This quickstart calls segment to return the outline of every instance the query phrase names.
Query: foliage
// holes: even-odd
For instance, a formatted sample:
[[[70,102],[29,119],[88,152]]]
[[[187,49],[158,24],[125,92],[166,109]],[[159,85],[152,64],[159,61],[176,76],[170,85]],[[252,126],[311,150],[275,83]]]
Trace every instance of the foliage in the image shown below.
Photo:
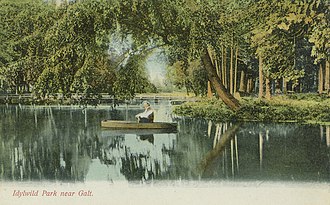
[[[73,90],[77,93],[83,93],[87,98],[90,95],[97,95],[100,93],[107,93],[113,95],[114,93],[113,86],[116,80],[116,73],[109,60],[105,55],[103,59],[94,59],[87,62],[83,65],[83,67],[76,72],[72,85],[71,90]]]
[[[330,52],[330,16],[329,7],[330,7],[329,3],[324,2],[322,1],[318,1],[318,2],[315,6],[317,11],[311,12],[312,19],[313,17],[312,26],[310,32],[309,42],[313,43],[312,52],[312,56],[316,57],[315,61],[317,62],[325,59],[329,60]]]
[[[308,95],[299,95],[298,98],[293,100],[293,96],[278,97],[271,101],[265,101],[251,98],[243,99],[241,109],[236,112],[233,112],[226,107],[222,102],[211,100],[205,100],[198,102],[188,103],[175,107],[174,111],[177,115],[210,119],[223,122],[226,121],[253,121],[276,122],[286,121],[305,122],[313,121],[322,122],[330,122],[330,99],[325,97],[320,97]],[[300,100],[302,99],[309,99],[307,100]]]
[[[2,0],[0,4],[0,77],[2,81],[1,87],[13,92],[33,91],[43,96],[53,93],[60,93],[69,96],[73,93],[82,92],[87,95],[105,91],[124,99],[134,96],[136,92],[144,92],[149,89],[154,90],[142,68],[142,61],[146,59],[142,51],[150,49],[150,45],[155,46],[163,46],[177,75],[174,80],[177,85],[186,87],[197,95],[205,95],[206,86],[205,73],[198,61],[207,46],[215,50],[215,59],[229,62],[226,56],[222,56],[221,49],[238,49],[238,70],[247,70],[249,75],[256,79],[256,54],[263,57],[265,71],[269,77],[276,79],[284,77],[294,83],[307,73],[310,81],[314,80],[313,73],[317,70],[305,61],[314,61],[318,63],[329,59],[329,4],[322,0],[302,1],[280,0],[237,1],[225,0],[221,1],[215,0],[202,1],[198,0],[85,0],[70,4],[64,4],[58,7],[41,0],[37,1],[27,0],[8,1]],[[131,46],[124,56],[113,56],[109,51],[113,33],[119,34],[123,39],[132,38]],[[120,61],[128,58],[126,64]]]
[[[16,1],[12,2],[2,1],[0,7],[1,17],[1,26],[3,29],[1,46],[6,47],[2,52],[0,57],[2,66],[1,65],[0,75],[2,75],[8,87],[15,86],[16,88],[16,93],[18,90],[18,86],[27,85],[31,85],[33,86],[40,71],[45,57],[44,47],[42,42],[44,32],[52,25],[54,11],[52,7],[44,4],[40,1]]]
[[[185,87],[188,94],[191,90],[197,97],[199,95],[204,96],[206,95],[207,85],[207,74],[198,60],[197,60],[187,63],[186,65],[185,63],[180,61],[175,63],[167,68],[167,79],[172,83],[179,88],[181,88]]]
[[[186,116],[196,118],[204,118],[224,122],[235,120],[234,116],[234,112],[226,107],[226,105],[220,101],[216,100],[203,100],[199,102],[188,102],[174,108],[174,113],[181,116]]]
[[[145,71],[142,66],[144,62],[144,58],[143,57],[142,59],[140,55],[134,55],[130,57],[125,65],[121,66],[117,72],[116,79],[113,90],[114,92],[114,96],[119,99],[129,99],[134,97],[136,93],[142,93],[148,91],[155,91],[153,86],[152,86],[150,82],[148,82],[147,75]]]
[[[284,77],[295,82],[300,78],[304,76],[304,64],[299,64],[298,60],[300,56],[297,56],[297,45],[306,38],[309,38],[309,41],[313,43],[313,50],[305,49],[304,56],[308,52],[317,59],[326,59],[327,53],[329,50],[329,36],[325,34],[330,32],[328,31],[329,23],[329,18],[326,18],[328,5],[322,1],[318,0],[310,1],[291,1],[287,0],[275,1],[270,2],[266,0],[261,0],[256,5],[256,11],[259,15],[259,20],[255,22],[252,38],[252,45],[256,47],[256,53],[264,58],[265,70],[269,72],[272,78],[277,79]]]
[[[95,58],[104,59],[105,51],[100,40],[103,34],[101,28],[103,28],[103,19],[100,19],[99,12],[101,5],[91,1],[86,1],[86,3],[76,4],[63,7],[57,10],[59,18],[53,26],[46,32],[45,37],[46,50],[49,57],[45,64],[45,68],[41,74],[36,86],[36,91],[43,91],[44,80],[51,84],[50,88],[51,92],[59,92],[68,95],[73,92],[81,91],[81,89],[90,93],[101,91],[100,86],[101,82],[95,82],[97,76],[103,73],[112,74],[105,70],[110,69],[111,65],[108,63],[100,61]],[[80,83],[75,82],[75,78],[80,78],[81,76],[83,80],[83,87],[77,86]],[[50,75],[55,77],[52,79],[42,77]],[[99,73],[93,77],[87,76],[94,73]],[[103,67],[107,64],[107,68]],[[112,82],[110,79],[108,83]]]
[[[73,93],[82,93],[87,96],[102,92],[106,92],[113,95],[120,90],[122,96],[133,91],[124,82],[114,82],[117,80],[122,80],[122,76],[128,73],[118,72],[115,69],[118,64],[114,58],[108,57],[107,49],[111,39],[107,37],[117,28],[116,14],[114,12],[114,6],[105,1],[85,1],[78,3],[67,5],[62,5],[57,8],[51,4],[46,4],[41,1],[36,1],[28,1],[5,2],[1,2],[2,23],[0,25],[3,29],[0,36],[3,41],[2,47],[6,48],[0,53],[1,65],[0,75],[3,80],[2,87],[6,84],[8,88],[26,85],[33,88],[33,91],[40,96],[46,96],[56,93],[62,93],[66,96],[70,96]],[[144,82],[144,84],[148,84],[149,91],[154,89],[150,83]],[[143,91],[140,88],[134,91]],[[143,80],[148,81],[144,75]]]

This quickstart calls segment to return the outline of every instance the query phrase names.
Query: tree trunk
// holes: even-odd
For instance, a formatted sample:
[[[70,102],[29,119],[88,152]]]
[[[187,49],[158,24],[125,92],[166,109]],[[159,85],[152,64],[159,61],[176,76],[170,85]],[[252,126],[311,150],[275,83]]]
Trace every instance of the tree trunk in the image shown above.
[[[325,70],[325,74],[324,78],[325,82],[325,88],[324,88],[329,95],[330,91],[330,64],[329,60],[326,60]]]
[[[247,91],[248,93],[252,93],[253,89],[253,79],[251,78],[249,78],[247,82]]]
[[[282,85],[282,90],[284,94],[287,94],[287,82],[285,77],[283,77],[283,82],[282,83],[283,87]]]
[[[210,81],[208,81],[207,86],[207,96],[208,98],[212,98],[213,97],[212,88],[211,90],[211,85]]]
[[[233,51],[233,47],[231,47],[230,50],[230,65],[229,80],[229,86],[230,90],[229,88],[231,94],[233,94],[233,83],[234,85],[233,80],[233,70],[234,72],[233,67],[233,54],[234,56]]]
[[[323,92],[323,72],[322,63],[320,63],[319,68],[319,77],[318,90],[319,94],[322,94]]]
[[[223,63],[222,69],[223,75],[223,82],[224,80],[223,84],[227,90],[228,86],[227,73],[227,62],[226,57],[227,59],[226,50],[227,50],[226,47],[223,47],[223,51],[222,55]]]
[[[220,78],[221,75],[221,73],[220,69],[221,69],[219,65],[218,59],[216,57],[215,62],[215,66],[217,73],[217,74]]]
[[[235,63],[234,78],[234,88],[233,92],[235,93],[237,90],[237,78],[238,64],[238,48],[236,48],[235,55]]]
[[[224,47],[225,46],[221,45],[221,79],[224,86],[225,84],[225,73],[224,58]]]
[[[241,71],[240,80],[240,84],[239,91],[242,92],[246,92],[245,76],[245,74],[244,70]]]
[[[214,49],[210,48],[208,48],[208,51],[210,55],[211,60],[213,65],[216,69],[216,71],[219,77],[220,75],[221,77],[220,71],[220,67],[219,69],[217,57],[215,52]]]
[[[259,98],[262,98],[263,96],[263,67],[262,62],[263,64],[262,60],[263,60],[261,56],[259,56]]]
[[[326,132],[325,135],[326,133],[326,138],[327,146],[330,147],[330,126],[327,125],[326,128]]]
[[[270,80],[268,76],[267,76],[265,80],[265,86],[266,90],[265,91],[265,97],[268,101],[269,100],[271,99],[271,95]]]
[[[251,85],[250,81],[251,83],[251,79],[249,78],[247,78],[246,85],[246,91],[247,93],[251,93],[250,91],[251,89],[250,90]]]
[[[226,105],[233,110],[237,110],[240,108],[240,104],[238,100],[236,99],[229,93],[228,92],[222,83],[213,66],[208,52],[207,49],[205,49],[203,55],[201,56],[203,64],[208,74],[208,77],[214,89]]]

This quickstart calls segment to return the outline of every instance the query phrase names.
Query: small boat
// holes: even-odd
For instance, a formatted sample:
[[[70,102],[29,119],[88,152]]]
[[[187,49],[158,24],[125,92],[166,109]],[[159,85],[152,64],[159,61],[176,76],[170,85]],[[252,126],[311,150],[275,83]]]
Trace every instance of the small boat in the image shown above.
[[[161,129],[176,130],[177,128],[177,123],[163,122],[144,123],[140,123],[133,121],[126,121],[108,120],[104,120],[102,121],[101,122],[101,126],[102,128],[121,129]]]

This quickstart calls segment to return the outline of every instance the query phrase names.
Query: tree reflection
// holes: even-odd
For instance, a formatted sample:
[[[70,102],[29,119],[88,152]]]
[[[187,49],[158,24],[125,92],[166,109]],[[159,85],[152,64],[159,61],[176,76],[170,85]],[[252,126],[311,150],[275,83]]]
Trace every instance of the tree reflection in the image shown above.
[[[232,140],[235,136],[241,124],[236,124],[232,126],[227,129],[228,126],[227,123],[223,125],[224,129],[223,133],[221,133],[221,129],[219,129],[219,126],[223,127],[222,126],[222,125],[217,124],[217,131],[215,132],[213,149],[206,154],[204,159],[202,161],[200,167],[201,165],[202,176],[203,176],[207,175],[207,171],[213,162],[215,160],[221,156],[221,154],[225,153],[226,147],[230,143],[232,143],[231,146],[231,155],[232,159],[234,158],[233,140],[232,142]],[[232,173],[234,173],[234,160],[232,160],[231,159],[232,169]]]
[[[153,134],[146,134],[142,135],[132,134],[119,134],[121,135],[106,136],[107,142],[104,142],[102,162],[106,164],[120,165],[120,171],[128,181],[147,181],[155,179],[162,179],[168,170],[170,162],[169,150],[173,150],[174,148],[171,142],[167,143],[161,141],[155,142],[155,138]],[[174,136],[174,135],[166,133],[167,134],[157,134],[158,139],[168,139]]]
[[[329,165],[330,129],[328,125],[302,125],[291,123],[218,123],[196,119],[178,119],[178,125],[179,129],[177,133],[120,133],[108,135],[100,129],[100,121],[114,115],[111,109],[82,109],[78,107],[38,107],[0,106],[0,181],[57,181],[120,180],[147,182],[153,180],[220,180],[224,179],[253,180],[298,180],[329,181]],[[131,113],[126,110],[120,111],[116,110],[117,119],[123,119]],[[131,115],[136,114],[134,109]]]
[[[90,163],[90,159],[99,155],[100,145],[95,130],[82,129],[82,125],[79,120],[81,112],[79,109],[72,113],[72,109],[59,112],[53,107],[44,107],[21,109],[17,106],[8,108],[0,107],[0,111],[2,115],[1,122],[0,138],[1,142],[0,153],[1,179],[18,181],[29,180],[54,180],[83,181],[88,169]],[[71,119],[64,121],[62,119]]]
[[[326,126],[321,133],[321,140],[318,136],[317,127],[312,125],[301,125],[290,123],[265,124],[259,123],[243,123],[239,129],[234,125],[230,126],[225,132],[221,131],[227,126],[217,124],[213,125],[216,127],[213,137],[213,149],[208,152],[201,161],[200,165],[202,177],[209,179],[219,178],[246,179],[289,180],[324,180],[329,181],[329,177],[327,169],[329,165],[328,156],[328,152],[326,148]],[[221,133],[220,137],[218,133]]]

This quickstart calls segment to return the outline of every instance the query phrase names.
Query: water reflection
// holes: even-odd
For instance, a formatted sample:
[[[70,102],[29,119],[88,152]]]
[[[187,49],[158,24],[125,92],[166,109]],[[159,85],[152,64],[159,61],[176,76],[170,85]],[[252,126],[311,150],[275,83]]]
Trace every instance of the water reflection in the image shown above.
[[[90,162],[90,158],[94,158],[97,154],[99,147],[95,126],[86,127],[84,120],[80,120],[84,115],[81,109],[77,108],[35,107],[27,107],[23,109],[16,107],[1,107],[1,125],[0,129],[1,149],[1,160],[0,164],[1,168],[1,179],[6,180],[59,180],[82,181],[88,170]]]
[[[160,179],[165,177],[171,164],[170,159],[170,153],[174,151],[175,134],[171,133],[157,134],[145,134],[141,135],[133,134],[117,134],[112,133],[107,135],[108,131],[104,131],[102,138],[103,139],[102,158],[103,164],[119,165],[121,174],[124,175],[127,180],[134,181],[146,181],[154,179]],[[115,176],[109,176],[112,180],[116,180]]]
[[[176,133],[157,131],[132,131],[124,130],[116,131],[100,129],[100,121],[104,119],[111,119],[130,120],[140,111],[140,107],[135,105],[130,107],[126,105],[115,110],[110,107],[85,108],[71,107],[0,106],[0,171],[0,181],[43,181],[47,180],[56,181],[89,181],[100,180],[112,182],[118,180],[146,182],[154,180],[274,180],[297,181],[312,181],[329,182],[330,152],[330,126],[324,126],[277,123],[273,124],[253,123],[216,123],[209,121],[194,119],[176,119],[179,128]],[[160,103],[153,105],[157,112],[158,120],[171,121],[169,102]]]
[[[234,156],[234,143],[234,139],[238,139],[237,138],[236,134],[239,129],[241,125],[240,123],[232,126],[231,125],[228,129],[228,123],[223,123],[219,124],[216,124],[216,128],[213,145],[213,149],[207,153],[201,163],[201,167],[203,175],[203,176],[207,176],[212,175],[212,173],[208,173],[209,170],[213,170],[210,168],[214,162],[215,161],[217,161],[219,157],[227,155],[227,146],[229,142],[230,144],[230,149],[231,163],[232,175],[234,175],[235,169],[234,157],[235,159],[236,157],[237,166],[238,168],[238,153],[237,146],[235,146],[235,152],[236,156]],[[236,140],[235,140],[236,143],[238,141]]]

